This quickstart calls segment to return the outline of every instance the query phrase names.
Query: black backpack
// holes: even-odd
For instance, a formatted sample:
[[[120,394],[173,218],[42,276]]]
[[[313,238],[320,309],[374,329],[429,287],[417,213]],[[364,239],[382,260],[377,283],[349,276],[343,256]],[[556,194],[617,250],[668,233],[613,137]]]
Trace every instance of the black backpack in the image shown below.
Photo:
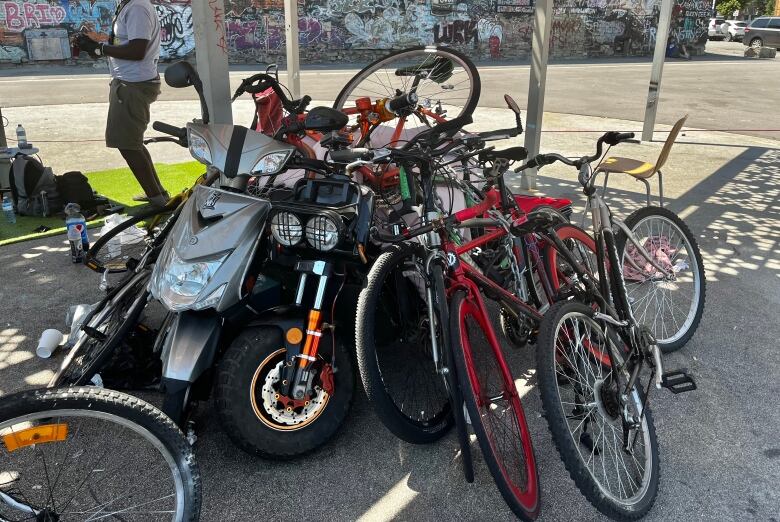
[[[63,203],[59,193],[58,183],[51,169],[43,166],[41,162],[31,156],[17,156],[13,162],[10,177],[11,190],[13,202],[18,214],[26,216],[43,216],[47,207],[49,216],[62,212]],[[45,194],[46,205],[44,205],[44,192]]]
[[[64,203],[75,203],[79,205],[84,213],[93,213],[100,202],[96,197],[87,177],[83,173],[76,171],[71,171],[57,177],[58,185],[61,198]]]

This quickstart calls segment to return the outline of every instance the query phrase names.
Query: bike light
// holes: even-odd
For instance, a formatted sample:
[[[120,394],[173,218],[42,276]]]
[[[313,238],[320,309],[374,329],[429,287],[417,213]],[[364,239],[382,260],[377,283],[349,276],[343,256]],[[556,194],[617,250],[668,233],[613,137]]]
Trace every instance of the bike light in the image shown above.
[[[221,265],[227,256],[227,253],[216,259],[187,262],[179,258],[174,248],[170,248],[160,261],[163,269],[158,271],[158,276],[152,285],[152,292],[170,311],[180,311],[192,308],[200,310],[217,304],[224,291],[224,285],[202,300],[198,298]]]
[[[271,218],[271,231],[276,241],[285,246],[293,246],[299,243],[303,236],[303,229],[300,219],[294,214],[290,212],[278,212]]]
[[[336,247],[339,241],[340,235],[340,230],[338,225],[334,220],[329,217],[321,215],[317,215],[308,220],[306,226],[306,237],[311,246],[320,251],[329,251]]]
[[[262,157],[255,165],[252,169],[252,174],[274,174],[281,170],[285,164],[291,153],[290,151],[285,151],[283,152],[273,152]]]
[[[212,161],[211,151],[207,142],[202,136],[194,132],[190,131],[188,139],[190,152],[193,157],[203,164],[210,165]]]

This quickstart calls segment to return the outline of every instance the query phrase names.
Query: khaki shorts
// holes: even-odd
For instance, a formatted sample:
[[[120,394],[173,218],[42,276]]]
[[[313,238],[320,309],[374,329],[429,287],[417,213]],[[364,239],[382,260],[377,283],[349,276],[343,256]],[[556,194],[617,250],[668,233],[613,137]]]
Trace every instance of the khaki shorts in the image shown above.
[[[113,79],[110,84],[109,107],[105,137],[107,147],[128,150],[140,150],[143,145],[143,136],[150,120],[150,106],[158,97],[160,93],[160,82],[129,82]]]

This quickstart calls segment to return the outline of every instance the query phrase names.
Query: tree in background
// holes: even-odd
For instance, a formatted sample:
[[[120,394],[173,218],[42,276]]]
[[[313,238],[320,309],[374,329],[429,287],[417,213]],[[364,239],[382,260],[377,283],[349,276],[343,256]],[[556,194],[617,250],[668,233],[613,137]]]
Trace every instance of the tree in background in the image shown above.
[[[743,8],[743,4],[742,0],[721,0],[716,3],[716,9],[719,14],[724,17],[728,19],[732,18],[735,11],[742,13]]]

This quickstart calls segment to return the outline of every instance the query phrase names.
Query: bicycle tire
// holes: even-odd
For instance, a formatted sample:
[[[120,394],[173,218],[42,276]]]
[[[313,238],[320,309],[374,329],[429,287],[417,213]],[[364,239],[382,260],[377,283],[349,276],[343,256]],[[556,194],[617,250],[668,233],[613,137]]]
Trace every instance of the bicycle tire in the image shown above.
[[[415,254],[416,246],[393,246],[377,258],[367,276],[367,284],[360,294],[356,310],[356,355],[361,379],[370,403],[383,424],[395,435],[402,440],[415,444],[425,444],[433,442],[444,436],[452,426],[453,419],[448,401],[444,401],[441,411],[436,411],[430,420],[414,418],[409,411],[405,411],[401,398],[393,396],[393,386],[389,383],[391,368],[385,368],[384,377],[376,342],[377,328],[377,314],[388,279],[399,266]],[[430,365],[421,377],[430,380],[436,385],[442,381],[436,372],[431,358]],[[409,360],[404,360],[404,369],[408,369]],[[395,317],[385,317],[384,321],[393,321]]]
[[[24,450],[29,447],[33,455],[54,449],[58,443],[64,443],[65,456],[70,462],[78,456],[73,447],[77,442],[85,424],[93,421],[106,428],[118,427],[122,441],[116,439],[107,431],[87,431],[85,435],[94,446],[92,453],[83,451],[85,458],[91,463],[100,452],[110,460],[119,457],[106,448],[126,444],[135,459],[148,453],[137,450],[146,449],[132,444],[137,438],[149,444],[148,449],[157,450],[170,470],[175,492],[175,509],[172,519],[179,521],[198,521],[201,507],[201,481],[199,468],[192,450],[184,435],[168,417],[155,407],[138,398],[116,391],[91,387],[74,387],[49,390],[30,390],[6,396],[0,400],[0,441],[0,462],[11,463],[30,454]],[[11,451],[7,436],[17,434],[15,427],[21,424],[27,431],[38,422],[50,426],[56,418],[55,426],[66,426],[64,438],[51,440],[43,444],[23,445]],[[57,472],[57,480],[49,481],[48,474],[54,475],[58,465],[56,459],[48,462],[46,485],[50,491],[42,505],[37,506],[40,511],[56,508],[54,489],[61,483],[64,487],[80,484],[74,493],[73,498],[93,474],[96,464],[91,465],[84,482],[69,481],[68,477],[78,466],[72,463]],[[88,487],[91,496],[95,487],[107,488],[112,480],[118,483],[113,487],[126,498],[134,490],[132,484],[115,477],[115,473],[100,473],[98,485],[91,483]],[[14,490],[5,488],[10,484],[4,484],[3,491],[15,492],[26,483],[24,473],[34,474],[35,466],[20,465],[17,469],[19,475],[14,481]],[[42,489],[40,477],[36,477],[26,494],[17,494],[29,507]],[[116,503],[119,497],[102,506],[98,505],[82,515],[91,521],[96,508],[101,516],[105,505],[113,504],[117,510],[123,513],[135,508],[143,508],[143,503],[120,511]],[[6,505],[0,499],[0,519]],[[149,483],[143,483],[145,487],[159,483],[159,478]],[[72,500],[59,507],[64,512]],[[142,482],[140,475],[132,479]],[[59,466],[63,464],[66,459],[62,457]],[[58,518],[42,518],[46,520],[58,520]],[[160,497],[155,502],[168,498]]]
[[[665,207],[649,206],[636,210],[625,219],[624,223],[635,235],[652,219],[663,220],[658,230],[651,225],[646,229],[651,236],[656,229],[662,236],[665,222],[669,223],[669,234],[678,233],[687,245],[683,245],[688,252],[687,256],[693,277],[693,292],[697,297],[695,306],[692,301],[682,326],[670,336],[665,333],[665,323],[659,325],[657,321],[646,320],[648,306],[640,313],[641,306],[632,305],[637,322],[647,324],[656,338],[657,345],[665,353],[673,352],[683,347],[693,336],[703,316],[706,297],[706,276],[702,256],[694,235],[680,217]],[[625,259],[628,238],[620,228],[616,238],[616,246],[619,260]],[[625,276],[626,290],[629,297],[636,294],[637,290],[648,282],[632,282]],[[665,283],[651,281],[656,302],[658,305],[657,291],[668,293],[664,288],[656,290]],[[668,302],[673,306],[673,298],[668,295],[661,299],[662,303]],[[670,286],[680,289],[682,285],[678,283]],[[661,308],[662,315],[665,306],[659,305],[655,308]],[[658,319],[658,309],[654,318]],[[627,267],[623,265],[625,275]],[[646,297],[649,305],[650,298]],[[675,327],[679,324],[675,320]],[[675,260],[673,256],[670,263]]]
[[[384,66],[400,60],[406,56],[410,58],[416,56],[428,56],[435,54],[451,60],[463,67],[471,82],[471,91],[467,101],[459,114],[451,116],[450,119],[460,116],[471,115],[477,106],[481,92],[481,82],[477,68],[471,60],[464,54],[452,48],[441,46],[429,47],[417,46],[393,52],[376,60],[361,70],[347,82],[336,98],[333,107],[338,110],[344,109],[350,95],[362,82]],[[392,88],[384,87],[388,90],[384,93],[373,93],[376,95],[393,97]]]
[[[91,328],[102,334],[109,334],[102,340],[85,332],[68,353],[59,370],[52,378],[47,388],[88,384],[94,376],[107,362],[126,335],[135,324],[148,301],[149,290],[145,287],[151,275],[149,269],[128,280],[125,287],[106,303],[104,309],[96,313],[86,326]],[[118,324],[111,325],[106,323],[112,319],[119,319]]]
[[[146,250],[148,243],[147,238],[151,235],[151,231],[141,228],[144,233],[143,237],[136,237],[134,242],[127,249],[122,245],[122,257],[112,262],[115,257],[110,254],[108,244],[113,239],[132,227],[167,212],[156,208],[149,208],[127,219],[104,234],[96,241],[86,253],[84,262],[88,268],[99,273],[107,271],[111,273],[121,273],[128,270],[128,261],[133,259],[137,261]]]
[[[452,337],[452,351],[456,365],[458,378],[473,429],[476,434],[485,461],[502,496],[514,514],[523,520],[533,520],[538,516],[541,504],[537,468],[529,431],[514,380],[504,358],[492,327],[480,313],[480,306],[462,290],[458,290],[451,299],[450,316],[450,329]],[[505,450],[516,445],[512,441],[498,449],[496,426],[491,415],[500,409],[496,403],[500,396],[485,391],[486,379],[478,377],[475,362],[476,351],[469,336],[470,327],[467,323],[467,316],[471,316],[476,326],[483,334],[488,346],[486,354],[496,365],[501,383],[500,400],[507,402],[507,407],[497,415],[511,423],[500,431],[504,434],[511,430],[510,438],[519,437],[523,456],[514,455],[518,460],[509,467]],[[522,484],[517,484],[515,473],[519,471]]]
[[[537,373],[544,414],[560,457],[575,484],[588,501],[600,512],[609,517],[619,520],[635,520],[644,516],[651,508],[657,498],[660,475],[658,445],[652,414],[648,405],[644,409],[642,448],[649,448],[644,470],[649,469],[649,476],[642,478],[642,493],[635,501],[620,503],[613,493],[604,490],[603,479],[600,483],[596,476],[600,471],[595,459],[609,453],[607,436],[615,433],[606,431],[606,424],[620,421],[620,415],[612,412],[613,419],[608,418],[606,411],[615,408],[605,397],[611,391],[601,392],[596,400],[596,389],[604,390],[603,382],[600,389],[596,383],[604,375],[592,373],[594,382],[592,387],[593,399],[586,397],[580,401],[564,401],[560,391],[568,386],[576,393],[585,394],[585,390],[576,390],[584,384],[590,384],[590,376],[584,380],[568,377],[564,368],[571,358],[566,359],[558,342],[560,326],[573,318],[580,318],[596,326],[602,337],[598,343],[593,341],[591,330],[583,330],[587,335],[587,353],[575,358],[576,364],[589,364],[610,374],[610,365],[603,362],[603,358],[593,353],[596,345],[605,346],[607,341],[604,332],[592,318],[595,312],[592,308],[576,301],[570,300],[560,302],[553,306],[544,317],[537,346]],[[594,425],[599,419],[603,420],[600,434],[594,439],[593,434],[584,436],[588,428],[587,420],[592,414]],[[641,387],[638,381],[631,395],[635,407],[642,404],[643,398]],[[607,476],[607,470],[614,461],[610,460],[606,467],[601,468],[606,479],[607,487],[611,487]],[[581,449],[590,450],[590,458],[586,461]],[[579,346],[585,346],[584,333],[582,338],[578,335]],[[578,422],[573,433],[569,425],[569,421]],[[615,467],[619,477],[622,470],[615,459]],[[577,438],[574,434],[585,424]],[[632,465],[625,467],[627,477]],[[595,408],[590,407],[590,403],[598,404]],[[593,462],[591,470],[588,466],[588,462]],[[610,457],[620,451],[615,449]],[[587,414],[583,413],[587,408],[591,408]]]
[[[554,233],[563,241],[575,241],[584,246],[595,256],[596,254],[596,245],[594,240],[584,229],[572,224],[562,224],[554,227]],[[548,272],[551,288],[555,291],[559,291],[566,278],[561,272],[562,268],[559,262],[559,255],[557,249],[552,245],[547,245],[546,255]],[[594,270],[595,267],[588,266],[589,271],[596,277],[598,277],[598,269]]]

